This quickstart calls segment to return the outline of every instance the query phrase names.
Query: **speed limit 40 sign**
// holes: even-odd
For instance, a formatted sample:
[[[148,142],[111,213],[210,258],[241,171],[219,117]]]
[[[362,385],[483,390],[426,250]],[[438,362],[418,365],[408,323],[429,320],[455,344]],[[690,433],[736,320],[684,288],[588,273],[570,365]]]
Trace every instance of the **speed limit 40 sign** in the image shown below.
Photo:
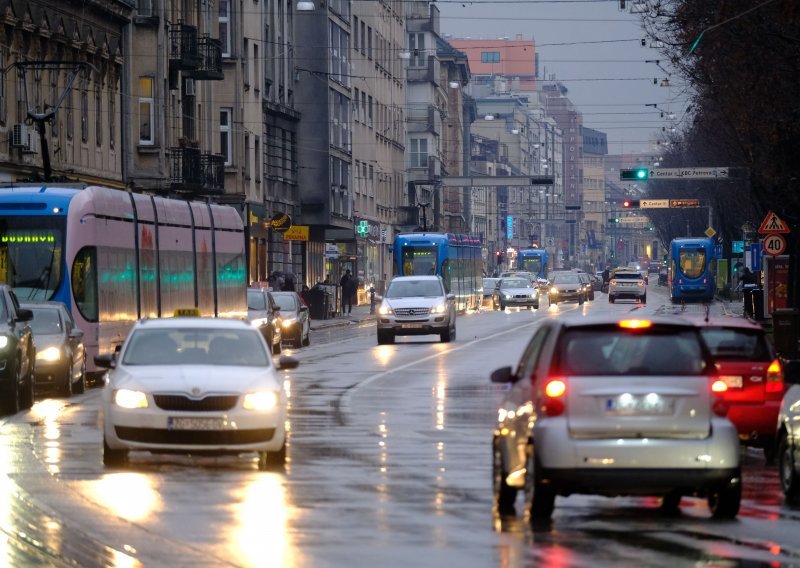
[[[781,255],[786,250],[786,240],[782,234],[770,234],[763,239],[763,247],[766,254],[773,256]]]

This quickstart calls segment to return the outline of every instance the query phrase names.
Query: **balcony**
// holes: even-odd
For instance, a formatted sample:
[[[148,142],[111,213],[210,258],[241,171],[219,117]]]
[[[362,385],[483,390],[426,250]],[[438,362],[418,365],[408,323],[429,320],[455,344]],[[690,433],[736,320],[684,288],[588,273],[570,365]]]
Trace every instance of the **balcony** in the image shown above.
[[[205,194],[215,194],[224,192],[224,172],[225,158],[223,155],[211,154],[201,154],[200,158],[201,178],[201,192]]]
[[[220,41],[212,38],[207,34],[205,34],[199,39],[198,46],[198,50],[201,61],[200,65],[189,73],[191,77],[198,80],[224,80],[224,75],[222,61],[222,45]]]
[[[170,149],[171,171],[170,169],[169,186],[172,191],[207,195],[224,193],[224,156],[212,154],[202,154],[199,148],[191,147],[176,147]]]
[[[170,52],[169,57],[171,70],[175,71],[182,70],[194,70],[199,68],[202,62],[199,50],[198,32],[196,27],[179,23],[169,28],[170,46]]]

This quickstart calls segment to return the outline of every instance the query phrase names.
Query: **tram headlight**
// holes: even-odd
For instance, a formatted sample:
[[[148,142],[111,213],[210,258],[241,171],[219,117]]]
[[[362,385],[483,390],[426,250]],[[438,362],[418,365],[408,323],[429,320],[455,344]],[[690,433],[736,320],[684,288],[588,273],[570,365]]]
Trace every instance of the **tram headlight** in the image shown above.
[[[386,302],[382,303],[379,309],[379,314],[382,315],[392,315],[393,311],[390,305]]]

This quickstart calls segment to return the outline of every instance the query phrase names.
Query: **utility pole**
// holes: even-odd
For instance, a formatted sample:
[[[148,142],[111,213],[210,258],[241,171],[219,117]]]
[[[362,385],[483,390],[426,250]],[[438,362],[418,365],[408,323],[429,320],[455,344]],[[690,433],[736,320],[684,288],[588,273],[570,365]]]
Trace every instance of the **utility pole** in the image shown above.
[[[420,202],[419,201],[418,206],[422,208],[422,210],[423,232],[427,232],[427,217],[426,212],[428,207],[430,207],[430,203],[428,202]]]

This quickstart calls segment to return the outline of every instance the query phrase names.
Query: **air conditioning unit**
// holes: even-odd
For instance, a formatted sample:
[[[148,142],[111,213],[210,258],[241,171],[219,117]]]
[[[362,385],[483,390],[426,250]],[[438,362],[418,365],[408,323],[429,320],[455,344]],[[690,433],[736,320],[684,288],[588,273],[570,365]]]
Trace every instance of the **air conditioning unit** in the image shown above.
[[[23,123],[18,123],[13,125],[12,137],[11,142],[12,147],[19,148],[23,148],[30,147],[30,133],[27,125]]]
[[[186,78],[184,88],[184,96],[196,96],[195,79],[191,78]]]

